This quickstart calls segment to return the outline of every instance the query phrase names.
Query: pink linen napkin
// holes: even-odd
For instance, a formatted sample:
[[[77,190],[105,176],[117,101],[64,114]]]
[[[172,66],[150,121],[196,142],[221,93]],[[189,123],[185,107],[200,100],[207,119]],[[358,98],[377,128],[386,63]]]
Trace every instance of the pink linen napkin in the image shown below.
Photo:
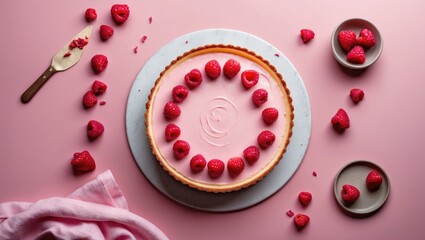
[[[74,239],[95,240],[108,239],[125,240],[129,239],[164,240],[168,239],[166,235],[154,225],[145,219],[129,211],[126,200],[115,180],[110,170],[99,175],[96,179],[95,179],[81,187],[66,197],[54,197],[40,200],[34,203],[22,202],[10,202],[0,203],[0,239],[17,239],[21,240],[32,239]]]

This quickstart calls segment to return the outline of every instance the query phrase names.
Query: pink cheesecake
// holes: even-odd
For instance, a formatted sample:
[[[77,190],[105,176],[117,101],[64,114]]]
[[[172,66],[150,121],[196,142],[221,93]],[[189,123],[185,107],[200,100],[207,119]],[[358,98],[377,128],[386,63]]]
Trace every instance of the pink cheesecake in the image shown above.
[[[282,77],[268,61],[247,49],[228,45],[207,45],[187,52],[170,63],[161,73],[150,93],[145,116],[146,131],[153,153],[166,171],[177,180],[191,187],[207,192],[227,192],[239,190],[254,184],[266,176],[278,164],[286,150],[292,134],[293,118],[293,106],[289,91]],[[212,61],[216,62],[214,80],[206,71],[206,64]],[[240,70],[224,67],[229,60],[239,63]],[[189,74],[193,69],[197,72],[195,82],[187,82]],[[244,82],[248,73],[254,73],[254,81]],[[225,74],[230,71],[237,75],[230,77]]]

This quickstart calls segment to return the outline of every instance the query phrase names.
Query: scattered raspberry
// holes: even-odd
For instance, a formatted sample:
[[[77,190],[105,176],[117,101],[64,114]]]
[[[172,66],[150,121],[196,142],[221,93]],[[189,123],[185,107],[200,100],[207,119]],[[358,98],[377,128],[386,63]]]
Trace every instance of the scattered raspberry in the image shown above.
[[[87,39],[79,38],[77,39],[73,39],[69,45],[69,47],[68,45],[69,50],[73,50],[75,48],[83,49],[88,43]]]
[[[90,120],[87,125],[87,135],[90,140],[94,140],[103,134],[104,130],[104,128],[103,124],[95,120]]]
[[[96,20],[97,16],[97,14],[96,10],[92,8],[88,8],[87,10],[86,8],[85,14],[85,18],[87,22],[91,22],[95,20]]]
[[[113,19],[117,24],[121,24],[127,21],[127,20],[129,16],[130,12],[129,8],[127,4],[114,4],[111,8],[111,15]]]
[[[103,41],[105,41],[109,39],[114,33],[114,29],[111,27],[107,25],[101,25],[100,28],[100,36]]]
[[[315,178],[317,175],[317,174],[314,170],[312,174]]]
[[[145,42],[147,39],[147,35],[143,35],[141,39],[141,42],[144,43],[145,43]]]
[[[103,101],[100,101],[99,105],[104,106],[102,105],[106,105],[106,101],[102,100]]]
[[[278,118],[279,114],[278,110],[275,108],[267,108],[262,111],[262,115],[263,121],[267,124],[271,124],[275,122]]]
[[[341,47],[343,49],[348,52],[349,51],[354,47],[357,41],[357,37],[355,32],[351,30],[346,30],[344,31],[340,31],[338,34],[338,40]]]
[[[212,159],[207,163],[208,173],[211,178],[217,178],[221,176],[224,171],[225,167],[225,165],[223,161],[218,159]]]
[[[313,39],[315,37],[315,33],[312,30],[308,29],[301,29],[300,32],[303,43],[306,43]]]
[[[83,97],[83,104],[85,108],[90,108],[96,105],[97,103],[97,98],[93,92],[94,91],[89,91],[85,93]]]
[[[133,51],[136,55],[138,52],[138,46],[136,46],[133,48]]]
[[[360,89],[356,88],[355,88],[350,91],[350,96],[353,102],[356,103],[361,102],[359,101],[363,100],[364,96],[364,91]]]
[[[179,127],[176,125],[172,123],[171,123],[167,125],[165,129],[165,137],[167,141],[171,141],[175,139],[180,136],[181,131]]]
[[[341,196],[343,200],[349,203],[353,203],[354,202],[360,197],[360,193],[358,189],[354,186],[347,184],[346,184],[342,186]]]
[[[275,136],[271,131],[267,130],[265,130],[258,135],[257,140],[259,145],[263,148],[267,148],[273,144],[275,140]]]
[[[243,85],[246,89],[248,89],[254,86],[258,83],[259,78],[259,74],[257,71],[253,70],[247,70],[243,72],[242,72],[241,76],[241,80]]]
[[[302,229],[303,228],[308,224],[310,220],[309,216],[308,216],[304,214],[297,214],[296,216],[295,214],[294,221],[295,225],[298,229]]]
[[[350,50],[346,56],[347,61],[352,62],[350,63],[362,64],[365,62],[366,58],[366,56],[364,50],[361,46],[356,45]]]
[[[71,52],[67,52],[62,56],[65,58],[71,56]]]
[[[207,163],[205,159],[201,154],[198,154],[191,158],[190,165],[192,172],[196,173],[200,172],[205,168]]]
[[[379,188],[383,181],[383,179],[381,175],[375,170],[371,170],[367,176],[366,179],[366,185],[369,190],[375,190]]]
[[[91,62],[92,69],[93,69],[95,73],[99,73],[103,71],[104,71],[108,64],[108,59],[105,55],[101,54],[97,54],[92,57]]]
[[[177,140],[173,145],[173,149],[174,157],[178,160],[182,159],[188,155],[190,150],[190,146],[189,143],[183,140]]]
[[[238,73],[240,71],[241,67],[239,62],[233,59],[229,59],[224,65],[223,68],[223,72],[225,76],[227,79],[231,79],[235,77]]]
[[[364,47],[369,48],[375,46],[376,42],[375,38],[372,32],[368,29],[362,29],[360,32],[359,36],[357,39],[357,44],[358,44]]]
[[[107,88],[107,85],[105,83],[98,80],[95,80],[93,83],[91,88],[93,93],[96,95],[99,95],[105,92]]]
[[[189,93],[189,89],[182,85],[177,85],[177,86],[173,88],[172,92],[172,96],[175,103],[180,103],[184,101],[188,95]]]
[[[220,65],[217,60],[211,60],[207,62],[205,66],[205,72],[208,77],[212,80],[213,80],[219,77],[221,73],[221,69]]]
[[[294,212],[292,210],[288,210],[286,213],[287,216],[292,217],[294,216]]]
[[[71,165],[75,174],[78,174],[88,172],[95,170],[96,166],[94,159],[91,155],[87,150],[85,150],[79,153],[74,153],[73,158],[71,161]]]
[[[201,72],[197,69],[194,69],[185,75],[184,79],[186,84],[189,88],[190,89],[194,89],[199,86],[202,82],[202,76]]]
[[[232,159],[231,157],[227,163],[227,168],[229,173],[231,177],[237,177],[243,170],[245,166],[245,164],[242,158],[238,157],[233,157]]]
[[[266,90],[262,89],[258,89],[254,91],[252,95],[252,102],[258,107],[267,102],[268,98],[268,92]]]
[[[348,116],[348,115],[344,109],[340,108],[334,116],[332,117],[331,122],[331,123],[336,131],[342,133],[344,130],[349,128],[350,126],[350,120]]]
[[[275,53],[274,56],[279,57],[281,56],[277,53]]]
[[[148,20],[149,22],[149,24],[151,24],[153,20],[152,16],[151,18],[150,16]]]
[[[304,206],[306,206],[311,202],[312,198],[312,194],[309,192],[300,192],[298,196],[299,202]]]
[[[252,145],[252,146],[247,147],[243,152],[243,155],[245,159],[249,164],[253,164],[254,163],[259,159],[260,155],[260,151],[258,147]]]
[[[168,120],[173,120],[180,116],[181,112],[180,107],[179,109],[178,105],[171,101],[167,103],[166,104],[164,107],[164,112],[163,110],[164,117]]]

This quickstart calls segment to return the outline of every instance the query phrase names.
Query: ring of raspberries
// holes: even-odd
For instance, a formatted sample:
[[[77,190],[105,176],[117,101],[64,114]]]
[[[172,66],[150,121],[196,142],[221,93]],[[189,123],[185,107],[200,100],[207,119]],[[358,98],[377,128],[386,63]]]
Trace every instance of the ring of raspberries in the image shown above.
[[[174,87],[171,93],[171,100],[164,105],[163,114],[165,119],[171,123],[165,127],[164,136],[168,143],[174,141],[172,147],[174,158],[179,161],[189,156],[191,148],[188,142],[179,138],[181,133],[180,127],[175,124],[170,122],[176,119],[181,115],[180,103],[186,100],[191,90],[194,90],[202,84],[204,75],[211,80],[215,80],[223,73],[225,78],[230,80],[236,77],[241,70],[240,63],[233,59],[229,59],[222,68],[216,59],[207,62],[204,67],[204,73],[197,69],[193,69],[185,75],[183,83]],[[222,159],[212,159],[207,161],[202,154],[193,155],[190,160],[189,165],[193,173],[197,173],[201,172],[206,168],[209,176],[213,179],[219,178],[226,169],[231,177],[235,178],[241,174],[245,167],[246,163],[250,165],[255,164],[260,157],[261,149],[266,149],[274,143],[276,137],[274,133],[268,130],[265,130],[257,135],[257,146],[252,145],[247,147],[241,151],[241,156],[230,157],[226,165]],[[247,90],[255,86],[259,80],[259,73],[254,70],[245,70],[240,75],[242,86]],[[264,89],[258,88],[251,94],[251,100],[254,106],[259,109],[268,99],[268,92]],[[261,111],[261,117],[266,125],[271,125],[278,119],[279,113],[277,109],[269,106]]]

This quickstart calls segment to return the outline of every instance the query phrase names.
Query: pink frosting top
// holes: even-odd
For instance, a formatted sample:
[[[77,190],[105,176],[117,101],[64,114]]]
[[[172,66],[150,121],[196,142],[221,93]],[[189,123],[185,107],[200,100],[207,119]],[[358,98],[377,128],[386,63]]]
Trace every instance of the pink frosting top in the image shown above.
[[[282,138],[285,132],[286,120],[284,116],[286,112],[282,94],[272,76],[258,64],[243,57],[227,53],[209,53],[196,56],[184,62],[172,69],[164,76],[159,89],[154,100],[153,109],[153,135],[160,153],[178,171],[190,179],[205,183],[225,184],[238,182],[250,177],[262,169],[275,154],[282,143]],[[206,160],[217,159],[223,160],[226,165],[230,157],[243,157],[243,150],[250,145],[254,145],[260,148],[260,159],[252,165],[245,162],[245,168],[239,176],[231,177],[227,170],[218,178],[212,179],[208,174],[207,167],[199,173],[192,173],[190,166],[190,159],[197,154],[202,154]],[[172,99],[172,89],[178,85],[184,85],[184,75],[196,67],[203,73],[203,80],[201,85],[190,91],[187,97],[182,103],[178,103],[182,113],[177,119],[170,121],[166,120],[163,114],[164,105]],[[218,61],[222,67],[227,60],[232,58],[241,64],[241,70],[233,79],[227,80],[222,72],[219,78],[211,81],[205,74],[204,67],[207,62],[214,59]],[[190,154],[179,161],[174,158],[172,148],[174,142],[179,139],[187,141],[190,145]],[[241,72],[252,69],[258,71],[260,76],[258,83],[248,90],[243,87],[241,80]],[[257,139],[258,134],[265,130],[270,130],[275,134],[276,140],[269,148],[264,149],[258,146]],[[265,124],[262,119],[262,110],[268,107],[273,107],[279,110],[279,116],[276,122],[270,125]],[[259,107],[255,106],[251,99],[252,93],[259,87],[268,91],[268,101]],[[181,135],[176,140],[169,142],[165,139],[164,131],[167,124],[173,123],[180,127]]]

